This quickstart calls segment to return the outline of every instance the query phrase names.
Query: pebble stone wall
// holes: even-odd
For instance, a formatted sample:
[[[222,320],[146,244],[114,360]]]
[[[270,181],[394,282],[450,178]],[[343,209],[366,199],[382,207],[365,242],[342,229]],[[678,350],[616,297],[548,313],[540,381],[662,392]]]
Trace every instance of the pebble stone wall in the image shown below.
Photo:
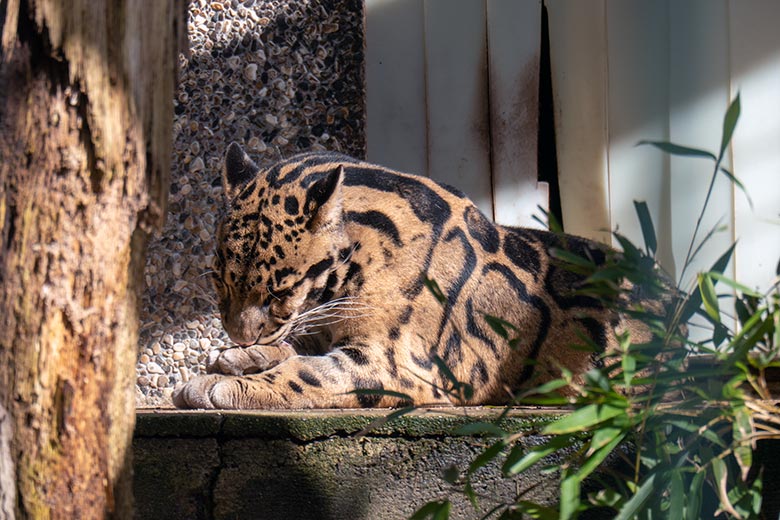
[[[191,0],[189,10],[190,56],[180,58],[179,86],[175,102],[174,149],[166,226],[153,238],[147,253],[136,391],[137,406],[170,406],[170,396],[175,385],[205,371],[208,352],[228,345],[215,304],[209,274],[213,254],[215,222],[222,199],[220,172],[224,151],[231,141],[240,142],[261,166],[302,151],[333,150],[360,157],[364,156],[363,4],[361,0]]]

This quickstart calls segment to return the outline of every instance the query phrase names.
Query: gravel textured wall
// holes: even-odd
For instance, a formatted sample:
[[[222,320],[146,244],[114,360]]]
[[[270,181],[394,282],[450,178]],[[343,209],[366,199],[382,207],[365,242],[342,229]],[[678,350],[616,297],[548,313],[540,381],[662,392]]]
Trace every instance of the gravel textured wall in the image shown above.
[[[227,339],[221,327],[208,274],[213,254],[215,221],[222,198],[220,180],[221,161],[228,143],[240,141],[259,164],[267,164],[301,151],[334,150],[357,156],[364,156],[363,17],[361,0],[236,0],[216,1],[192,0],[189,12],[190,56],[180,59],[180,83],[175,101],[174,151],[167,224],[150,246],[145,276],[146,290],[143,299],[140,355],[137,367],[137,402],[140,406],[169,404],[171,392],[176,383],[204,371],[207,351],[224,346]]]

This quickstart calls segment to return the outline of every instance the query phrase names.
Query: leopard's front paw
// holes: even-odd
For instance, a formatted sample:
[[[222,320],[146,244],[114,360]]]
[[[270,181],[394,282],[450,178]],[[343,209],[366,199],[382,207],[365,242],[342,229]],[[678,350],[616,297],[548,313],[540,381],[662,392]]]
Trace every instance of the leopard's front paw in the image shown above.
[[[232,375],[246,375],[265,371],[277,365],[295,353],[290,345],[284,342],[279,345],[269,346],[256,345],[247,347],[234,347],[222,350],[214,350],[210,352],[207,361],[207,372]]]
[[[235,382],[230,377],[214,374],[195,377],[183,385],[176,388],[173,394],[173,403],[177,408],[194,409],[216,409],[239,408],[239,401]]]
[[[228,348],[230,349],[216,350],[212,350],[209,354],[206,363],[206,369],[207,373],[212,373],[232,375],[242,375],[249,373],[261,371],[261,369],[255,367],[252,359],[247,352],[245,348],[239,347]]]

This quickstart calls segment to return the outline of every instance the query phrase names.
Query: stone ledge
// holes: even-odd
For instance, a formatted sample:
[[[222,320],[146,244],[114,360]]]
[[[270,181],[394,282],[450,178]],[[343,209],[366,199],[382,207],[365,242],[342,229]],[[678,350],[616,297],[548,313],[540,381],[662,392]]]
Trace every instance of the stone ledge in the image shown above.
[[[432,408],[419,410],[359,435],[368,426],[392,411],[371,409],[276,411],[182,411],[171,409],[138,409],[134,443],[134,476],[136,519],[323,519],[378,520],[407,518],[425,502],[446,497],[453,498],[453,518],[480,518],[498,502],[514,500],[519,493],[528,490],[527,499],[553,503],[557,489],[556,475],[531,474],[511,479],[502,478],[495,462],[478,471],[474,486],[481,497],[477,511],[442,479],[444,469],[454,465],[462,470],[491,440],[472,436],[454,435],[456,427],[476,420],[493,421],[503,408],[476,407],[472,408]],[[764,516],[776,518],[780,509],[780,462],[780,441],[764,441],[759,443],[755,458],[764,471]],[[510,431],[527,431],[520,441],[529,447],[542,441],[539,431],[549,422],[567,412],[563,409],[513,409],[505,419],[504,427]]]
[[[346,409],[271,411],[222,411],[158,409],[138,409],[135,433],[135,438],[158,437],[180,437],[197,438],[218,436],[223,439],[252,438],[308,441],[336,436],[352,436],[361,432],[373,423],[378,423],[365,434],[371,437],[401,436],[410,438],[451,436],[457,427],[476,421],[493,421],[504,408],[478,407],[451,408],[443,407],[420,409],[400,417],[389,423],[379,424],[393,410],[385,409]],[[504,420],[505,427],[511,431],[538,430],[567,411],[559,409],[516,408],[511,411]]]
[[[496,463],[480,471],[476,489],[488,497],[480,501],[480,514],[461,496],[454,494],[442,478],[443,469],[453,465],[463,469],[490,440],[452,434],[458,426],[476,420],[491,421],[502,412],[502,408],[476,408],[434,408],[416,411],[358,436],[367,426],[389,414],[392,410],[329,410],[237,412],[229,411],[183,411],[163,409],[138,409],[134,445],[136,518],[160,520],[166,518],[211,519],[387,519],[406,518],[427,501],[456,495],[454,518],[478,518],[499,501],[512,500],[521,489],[531,489],[531,497],[538,500],[554,500],[554,476],[532,475],[514,479],[502,479]],[[536,432],[564,412],[560,410],[516,409],[507,414],[504,425],[508,430],[529,432],[522,441],[531,445],[542,440]]]

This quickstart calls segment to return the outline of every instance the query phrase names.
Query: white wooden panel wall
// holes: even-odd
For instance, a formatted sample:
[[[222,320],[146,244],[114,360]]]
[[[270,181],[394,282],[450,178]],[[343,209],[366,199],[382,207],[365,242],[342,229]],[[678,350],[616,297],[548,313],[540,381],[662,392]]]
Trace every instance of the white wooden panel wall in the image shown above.
[[[723,115],[731,99],[729,72],[728,13],[726,0],[686,0],[675,5],[674,16],[670,17],[670,80],[669,141],[716,152],[721,140]],[[671,208],[673,249],[679,277],[682,270],[696,222],[705,199],[714,166],[708,161],[679,157],[670,157],[671,180],[670,199]],[[714,235],[688,269],[682,283],[685,288],[694,283],[696,273],[710,268],[712,264],[733,242],[732,185],[725,177],[721,176],[716,182],[711,197],[710,210],[705,215],[701,225],[705,233],[719,224],[726,228]],[[730,153],[723,166],[731,167]],[[727,274],[734,276],[731,269]]]
[[[729,2],[730,22],[732,93],[740,90],[742,102],[742,118],[733,142],[733,157],[735,171],[753,198],[756,207],[752,211],[739,192],[734,197],[735,219],[735,233],[739,240],[736,259],[737,277],[745,284],[766,289],[773,278],[780,253],[780,38],[778,31],[780,24],[780,3],[770,0],[733,0]]]
[[[421,0],[366,0],[366,90],[367,120],[366,129],[367,155],[370,160],[403,171],[414,173],[427,173],[427,158],[423,7]]]
[[[726,228],[702,252],[690,273],[709,267],[736,237],[739,241],[735,257],[736,277],[749,285],[766,288],[772,280],[780,252],[780,72],[780,4],[769,0],[700,0],[645,2],[630,0],[591,0],[576,2],[547,0],[563,214],[567,230],[587,236],[598,236],[607,221],[638,243],[642,242],[631,199],[644,199],[652,209],[661,248],[660,259],[667,269],[680,275],[693,228],[708,186],[711,164],[686,158],[670,158],[647,147],[633,147],[640,139],[669,140],[718,152],[723,114],[736,92],[742,92],[742,115],[732,146],[734,173],[744,182],[756,205],[752,211],[741,194],[721,179],[717,182],[703,226],[705,232],[721,219]]]
[[[551,66],[555,115],[556,141],[558,153],[559,181],[564,225],[569,232],[609,243],[611,224],[610,218],[607,119],[606,5],[604,0],[547,0],[550,41]]]
[[[658,241],[658,259],[669,271],[674,272],[674,264],[671,252],[671,228],[669,216],[669,159],[650,147],[636,147],[637,142],[645,138],[668,140],[669,114],[668,106],[669,58],[668,4],[664,2],[639,0],[607,0],[607,57],[609,65],[608,82],[608,122],[611,207],[611,227],[635,239],[637,244],[642,244],[642,235],[633,200],[646,200],[654,220]]]
[[[538,156],[539,73],[541,26],[541,5],[539,1],[489,0],[487,6],[491,139],[495,209],[495,220],[500,223],[514,225],[533,225],[533,215],[538,215],[537,206],[548,208],[549,195],[547,184],[538,182]]]
[[[466,192],[488,216],[503,224],[518,225],[536,225],[531,217],[538,205],[547,208],[546,188],[537,184],[538,76],[541,9],[539,0],[366,0],[367,156],[369,160],[410,172],[422,174],[453,185]]]
[[[493,215],[490,162],[490,134],[487,91],[487,63],[485,6],[482,1],[466,0],[425,0],[424,5],[427,108],[428,164],[428,175],[435,180],[455,186],[467,193],[486,215]]]

